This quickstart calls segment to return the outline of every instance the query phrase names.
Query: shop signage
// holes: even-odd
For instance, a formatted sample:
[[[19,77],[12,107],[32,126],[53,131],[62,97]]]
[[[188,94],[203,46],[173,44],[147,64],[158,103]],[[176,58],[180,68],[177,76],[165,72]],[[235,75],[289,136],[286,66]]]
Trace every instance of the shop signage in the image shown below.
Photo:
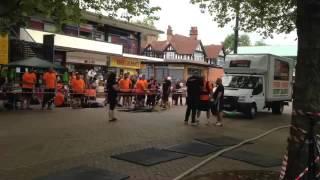
[[[113,67],[125,68],[136,69],[140,69],[141,67],[141,62],[138,60],[132,59],[121,57],[111,57],[111,61],[110,66]]]
[[[99,65],[106,66],[107,62],[107,55],[95,54],[91,53],[79,52],[67,52],[66,61],[68,62],[66,63],[84,64]]]
[[[8,39],[8,35],[1,35],[0,33],[0,48],[1,46],[0,51],[0,64],[8,64],[8,41],[9,43]]]
[[[231,61],[230,62],[230,67],[249,68],[251,63],[251,61],[247,60],[233,60]]]

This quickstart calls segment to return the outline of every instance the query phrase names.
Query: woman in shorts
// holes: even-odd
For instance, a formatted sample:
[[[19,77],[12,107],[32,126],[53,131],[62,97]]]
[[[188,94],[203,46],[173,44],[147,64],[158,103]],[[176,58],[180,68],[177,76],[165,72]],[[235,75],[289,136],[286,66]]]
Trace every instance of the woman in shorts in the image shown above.
[[[207,121],[206,125],[210,125],[209,118],[210,120],[210,97],[212,90],[212,86],[211,86],[209,81],[206,81],[203,86],[200,95],[200,101],[198,109],[197,116],[199,118],[201,114],[201,111],[206,111]]]

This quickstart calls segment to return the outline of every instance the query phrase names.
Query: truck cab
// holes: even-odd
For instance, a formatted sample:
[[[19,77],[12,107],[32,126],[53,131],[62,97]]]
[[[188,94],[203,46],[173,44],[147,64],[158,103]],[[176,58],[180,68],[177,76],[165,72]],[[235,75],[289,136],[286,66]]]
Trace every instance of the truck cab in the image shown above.
[[[259,75],[237,74],[226,74],[223,78],[223,84],[225,88],[224,99],[224,109],[228,111],[234,111],[243,112],[251,118],[255,117],[257,111],[262,111],[265,107],[265,88],[264,84],[265,80],[263,75]]]

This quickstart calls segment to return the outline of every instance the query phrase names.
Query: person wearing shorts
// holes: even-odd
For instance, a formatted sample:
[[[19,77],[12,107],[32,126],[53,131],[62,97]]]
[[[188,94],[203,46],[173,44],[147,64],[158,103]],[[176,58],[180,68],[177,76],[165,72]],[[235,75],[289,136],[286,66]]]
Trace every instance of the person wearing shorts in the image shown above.
[[[217,119],[216,126],[222,127],[223,126],[222,122],[223,118],[223,114],[224,100],[224,87],[222,83],[222,79],[220,78],[218,78],[216,82],[217,87],[213,95],[214,103],[214,105],[212,109],[212,113],[217,115]]]
[[[164,82],[162,88],[162,102],[163,108],[165,108],[169,107],[169,98],[171,90],[171,85],[172,85],[171,81],[172,79],[171,77],[167,77]]]
[[[136,85],[137,101],[137,105],[141,107],[143,107],[145,102],[145,96],[146,98],[145,94],[148,86],[147,80],[146,82],[145,77],[143,74],[137,82]]]
[[[121,94],[122,92],[123,102],[123,106],[125,107],[129,107],[131,105],[130,100],[130,88],[132,83],[130,79],[129,80],[129,75],[127,72],[125,75],[124,73],[124,78],[119,81],[119,86]]]
[[[119,89],[118,82],[117,84],[116,78],[116,74],[112,72],[111,73],[108,78],[107,83],[108,100],[109,104],[109,120],[110,122],[118,120],[116,119],[114,112],[115,108],[118,102],[117,101],[117,97]]]
[[[48,72],[47,72],[43,75],[43,79],[45,84],[45,89],[44,93],[45,93],[43,98],[42,105],[42,109],[44,109],[46,105],[48,105],[47,109],[50,110],[51,110],[51,105],[53,104],[55,95],[56,85],[57,82],[56,81],[57,79],[56,78],[57,74],[56,73],[53,69],[54,68],[49,68]]]
[[[205,111],[206,112],[207,120],[207,124],[205,125],[210,125],[209,118],[210,120],[210,95],[212,91],[212,87],[210,87],[210,82],[208,81],[206,82],[205,82],[200,93],[200,98],[198,110],[197,117],[199,118],[201,114],[201,111]]]
[[[26,109],[31,110],[30,106],[30,102],[33,96],[33,93],[34,87],[36,83],[37,79],[36,80],[36,75],[33,69],[29,72],[25,72],[23,75],[22,80],[22,92],[23,102],[26,101]],[[24,103],[22,103],[22,110],[24,107]]]
[[[77,74],[75,79],[72,80],[72,88],[73,98],[78,100],[79,102],[80,100],[81,107],[84,103],[85,87],[85,83],[83,79],[82,79],[80,74]]]

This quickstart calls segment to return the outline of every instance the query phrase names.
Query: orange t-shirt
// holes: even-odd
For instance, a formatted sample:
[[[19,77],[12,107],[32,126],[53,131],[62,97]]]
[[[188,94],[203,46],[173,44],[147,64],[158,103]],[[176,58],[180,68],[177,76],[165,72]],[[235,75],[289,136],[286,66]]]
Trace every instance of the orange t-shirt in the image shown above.
[[[55,106],[60,107],[64,104],[64,94],[60,92],[59,91],[56,95],[54,100]]]
[[[84,93],[85,87],[85,83],[83,79],[78,79],[80,80],[74,79],[72,81],[72,89],[74,93]]]
[[[36,75],[33,73],[26,72],[23,74],[22,81],[23,81],[22,84],[22,88],[30,89],[34,89],[33,88],[36,83]]]
[[[51,72],[46,72],[43,77],[44,82],[45,80],[45,85],[47,89],[55,89],[56,87],[56,78],[57,74],[55,72],[49,73]]]
[[[130,89],[130,87],[132,83],[130,79],[121,79],[119,82],[119,87],[121,91],[129,91]]]
[[[147,88],[147,86],[145,85],[147,85],[144,80],[138,80],[136,86],[136,92],[139,93],[144,93]]]

